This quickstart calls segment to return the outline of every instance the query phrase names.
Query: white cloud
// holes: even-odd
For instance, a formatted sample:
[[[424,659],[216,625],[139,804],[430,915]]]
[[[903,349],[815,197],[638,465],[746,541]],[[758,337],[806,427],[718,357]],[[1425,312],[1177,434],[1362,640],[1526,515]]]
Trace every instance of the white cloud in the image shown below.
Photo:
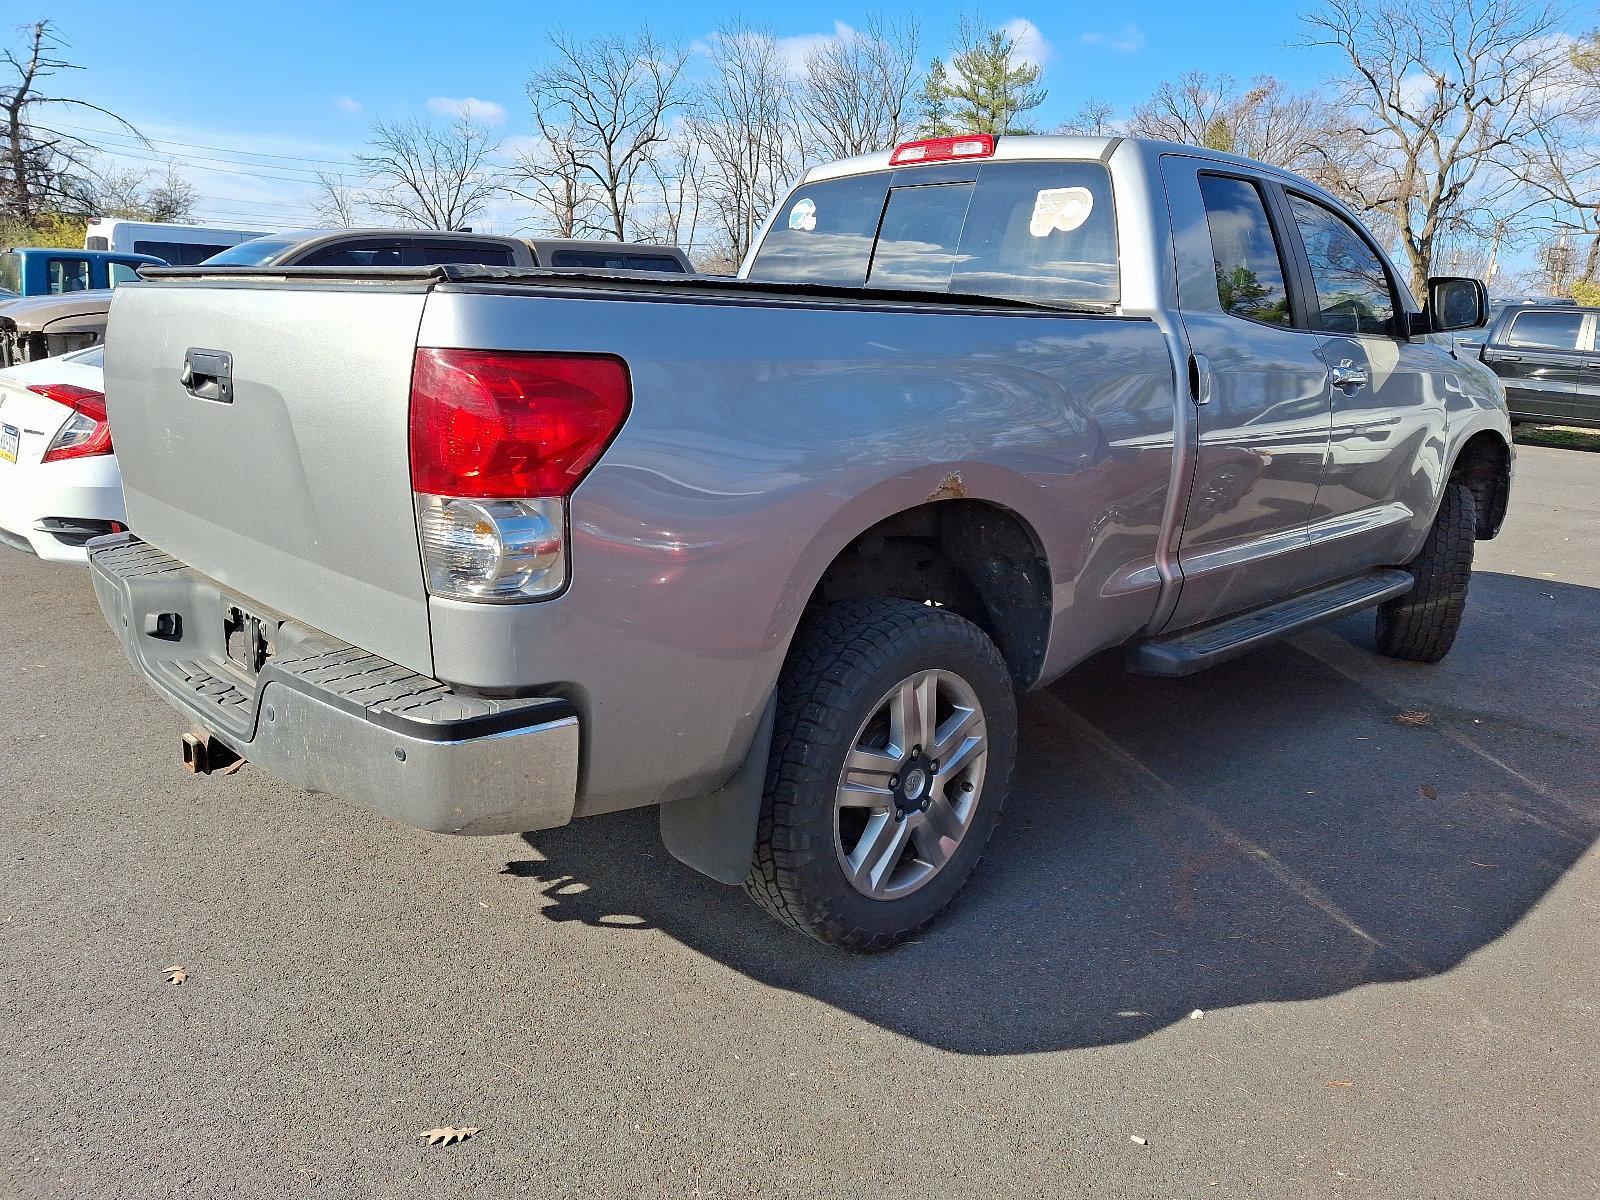
[[[805,72],[806,60],[809,54],[834,42],[851,40],[857,36],[856,31],[846,23],[835,20],[833,33],[804,34],[776,39],[777,52],[784,63],[787,73],[794,78],[801,78]]]
[[[360,114],[363,110],[363,105],[357,100],[351,97],[341,95],[334,98],[334,105],[341,111],[352,114]]]
[[[1145,35],[1137,25],[1131,23],[1124,26],[1120,31],[1112,33],[1090,32],[1082,35],[1080,41],[1085,44],[1104,46],[1114,51],[1125,53],[1132,53],[1143,49],[1146,43]]]
[[[1002,31],[1012,42],[1019,57],[1032,65],[1042,67],[1056,54],[1052,43],[1045,38],[1037,26],[1027,18],[1013,17],[1002,26]]]
[[[457,97],[436,96],[427,99],[426,106],[431,113],[443,116],[462,117],[481,125],[496,126],[504,124],[508,114],[502,104],[473,97]]]

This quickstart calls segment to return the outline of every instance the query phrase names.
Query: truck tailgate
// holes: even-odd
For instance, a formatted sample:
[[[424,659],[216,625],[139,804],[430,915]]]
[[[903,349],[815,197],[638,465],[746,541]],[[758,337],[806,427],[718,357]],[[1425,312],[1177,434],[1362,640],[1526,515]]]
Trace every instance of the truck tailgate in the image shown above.
[[[427,288],[295,283],[266,279],[218,284],[128,284],[118,289],[108,325],[105,393],[132,527],[140,537],[250,600],[421,672],[431,671],[427,602],[413,515],[408,454],[409,373]],[[194,349],[231,356],[231,397],[201,385],[198,396],[182,381],[186,359]],[[195,361],[211,367],[227,360],[201,355]]]

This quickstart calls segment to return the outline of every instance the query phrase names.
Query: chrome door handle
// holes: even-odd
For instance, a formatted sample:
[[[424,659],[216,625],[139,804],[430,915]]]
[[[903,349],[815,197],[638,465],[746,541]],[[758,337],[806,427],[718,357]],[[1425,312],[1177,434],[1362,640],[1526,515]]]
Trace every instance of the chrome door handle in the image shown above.
[[[1329,368],[1329,378],[1332,386],[1347,391],[1352,391],[1364,386],[1370,381],[1366,368],[1345,364]]]
[[[1509,362],[1519,362],[1523,359],[1521,355],[1496,352],[1489,352],[1487,356],[1490,361]]]
[[[1600,360],[1591,360],[1584,363],[1585,368],[1600,370]]]

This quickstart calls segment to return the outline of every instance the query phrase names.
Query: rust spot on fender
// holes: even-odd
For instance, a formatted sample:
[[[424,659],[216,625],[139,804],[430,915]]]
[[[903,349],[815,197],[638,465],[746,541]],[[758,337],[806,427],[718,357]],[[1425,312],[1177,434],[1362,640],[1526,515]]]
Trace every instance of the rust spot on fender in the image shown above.
[[[967,498],[968,494],[959,472],[951,472],[942,478],[936,488],[927,498],[929,502],[953,499]]]

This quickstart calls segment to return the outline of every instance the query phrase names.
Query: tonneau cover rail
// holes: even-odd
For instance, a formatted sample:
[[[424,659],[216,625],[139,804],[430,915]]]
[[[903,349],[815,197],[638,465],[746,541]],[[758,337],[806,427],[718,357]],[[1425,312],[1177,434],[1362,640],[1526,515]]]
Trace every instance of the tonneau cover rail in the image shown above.
[[[1040,301],[979,294],[748,280],[729,276],[667,274],[663,272],[544,267],[503,267],[463,264],[370,267],[364,266],[198,266],[142,267],[140,277],[150,281],[245,281],[393,283],[397,285],[551,285],[563,288],[614,291],[622,284],[630,291],[661,295],[762,296],[797,299],[830,299],[1024,311],[1046,311],[1090,315],[1112,314],[1116,306],[1074,301]]]

